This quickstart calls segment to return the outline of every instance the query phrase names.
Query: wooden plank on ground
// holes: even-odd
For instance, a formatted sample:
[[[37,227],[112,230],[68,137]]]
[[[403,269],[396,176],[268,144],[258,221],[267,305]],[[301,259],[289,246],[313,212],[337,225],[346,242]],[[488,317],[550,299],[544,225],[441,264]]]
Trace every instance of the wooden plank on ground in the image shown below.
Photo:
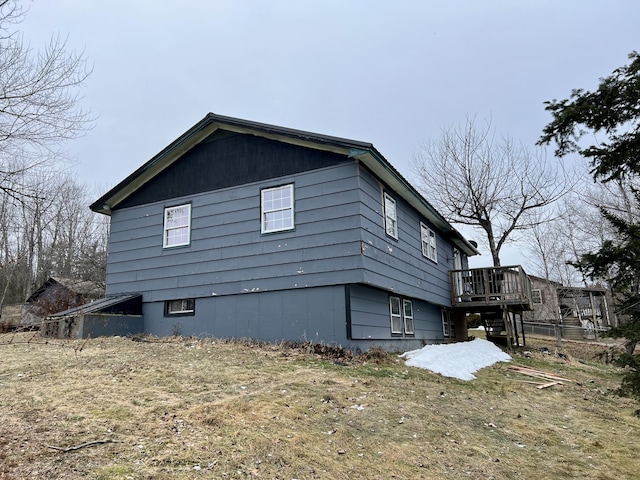
[[[560,377],[551,373],[526,367],[512,366],[511,365],[510,369],[519,373],[537,378],[541,378],[554,381],[567,382],[574,382],[571,380],[566,378]]]
[[[554,382],[550,382],[543,384],[539,385],[535,388],[542,389],[557,385],[562,385],[562,383],[557,381],[552,381]]]

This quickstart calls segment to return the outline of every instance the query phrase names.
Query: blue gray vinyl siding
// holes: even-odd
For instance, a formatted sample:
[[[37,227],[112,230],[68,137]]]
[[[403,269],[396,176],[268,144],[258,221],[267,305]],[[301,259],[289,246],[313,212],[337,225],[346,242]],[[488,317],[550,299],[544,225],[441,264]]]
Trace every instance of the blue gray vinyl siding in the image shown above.
[[[360,206],[362,219],[364,283],[398,293],[413,298],[420,298],[439,305],[450,305],[450,295],[449,270],[453,269],[453,249],[451,244],[431,225],[398,195],[383,185],[367,170],[362,167],[360,178],[360,188],[363,201]],[[383,197],[385,191],[396,200],[398,228],[398,240],[386,234],[383,219]],[[435,231],[438,263],[422,256],[420,230],[420,221]]]
[[[382,340],[391,338],[390,329],[390,314],[389,297],[398,295],[386,291],[372,288],[362,285],[352,285],[348,288],[350,300],[351,339],[356,340]],[[443,340],[441,307],[418,299],[401,297],[412,301],[414,318],[414,335],[401,334],[392,336],[397,339],[421,341],[423,343],[429,343]]]
[[[318,341],[365,349],[374,344],[397,349],[419,348],[423,344],[442,340],[441,307],[450,305],[449,270],[453,268],[453,246],[412,207],[355,160],[336,161],[332,156],[329,166],[173,198],[136,204],[149,194],[140,194],[132,205],[112,211],[107,270],[107,295],[137,292],[143,295],[145,331],[157,335],[210,335],[222,337],[248,337],[266,340]],[[260,214],[260,193],[263,188],[294,184],[295,212],[295,230],[261,235]],[[191,204],[191,241],[189,245],[162,249],[164,208],[186,203]],[[413,301],[415,331],[413,335],[391,336],[389,308],[390,294]],[[397,201],[398,240],[385,234],[383,208],[384,191]],[[427,224],[437,235],[437,264],[421,255],[420,222]],[[196,298],[195,314],[187,316],[164,316],[164,301],[184,298]],[[155,196],[160,189],[153,185],[150,191]]]
[[[181,298],[204,297],[363,282],[360,234],[360,198],[357,163],[351,162],[332,167],[235,187],[117,210],[112,213],[107,272],[107,294],[142,292],[144,302]],[[260,233],[260,189],[294,182],[296,230],[264,235]],[[188,202],[192,204],[191,245],[170,249],[162,249],[163,208]]]

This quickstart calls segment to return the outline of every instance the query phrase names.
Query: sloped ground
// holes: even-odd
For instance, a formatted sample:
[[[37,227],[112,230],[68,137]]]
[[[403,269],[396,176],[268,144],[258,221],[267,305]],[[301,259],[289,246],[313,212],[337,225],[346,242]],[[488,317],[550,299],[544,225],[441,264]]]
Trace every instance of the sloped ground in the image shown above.
[[[330,349],[297,348],[215,340],[102,338],[85,341],[46,341],[32,334],[0,335],[0,478],[187,479],[197,478],[338,479],[369,478],[476,478],[481,479],[576,478],[607,479],[636,478],[639,470],[640,421],[630,414],[638,405],[610,394],[619,382],[620,370],[597,360],[598,345],[582,352],[563,350],[566,359],[556,355],[553,340],[528,339],[528,353],[515,352],[512,361],[478,371],[476,380],[465,382],[407,366],[396,357],[375,352],[367,357],[353,358]],[[540,369],[572,380],[540,390],[531,382],[536,380],[511,370],[513,364]]]

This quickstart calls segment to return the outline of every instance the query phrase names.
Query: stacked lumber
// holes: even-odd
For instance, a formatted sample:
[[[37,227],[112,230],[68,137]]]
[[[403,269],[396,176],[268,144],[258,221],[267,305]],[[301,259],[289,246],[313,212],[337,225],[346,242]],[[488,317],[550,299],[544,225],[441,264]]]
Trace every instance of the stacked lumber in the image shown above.
[[[526,383],[532,383],[536,385],[538,389],[546,388],[557,385],[561,385],[565,382],[573,383],[573,381],[569,379],[561,377],[551,373],[527,367],[515,366],[510,366],[509,369],[518,373],[528,376],[545,380],[547,382],[531,382],[527,381]]]

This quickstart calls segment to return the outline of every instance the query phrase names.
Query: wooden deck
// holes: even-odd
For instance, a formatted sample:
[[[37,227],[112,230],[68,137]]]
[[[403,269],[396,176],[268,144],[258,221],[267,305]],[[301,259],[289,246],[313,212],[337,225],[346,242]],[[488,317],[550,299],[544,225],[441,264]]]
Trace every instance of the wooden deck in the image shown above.
[[[461,309],[469,311],[479,311],[499,307],[504,307],[516,311],[532,310],[532,300],[531,283],[522,266],[502,266],[500,267],[491,267],[457,270],[450,271],[452,291],[452,304],[455,309]]]

